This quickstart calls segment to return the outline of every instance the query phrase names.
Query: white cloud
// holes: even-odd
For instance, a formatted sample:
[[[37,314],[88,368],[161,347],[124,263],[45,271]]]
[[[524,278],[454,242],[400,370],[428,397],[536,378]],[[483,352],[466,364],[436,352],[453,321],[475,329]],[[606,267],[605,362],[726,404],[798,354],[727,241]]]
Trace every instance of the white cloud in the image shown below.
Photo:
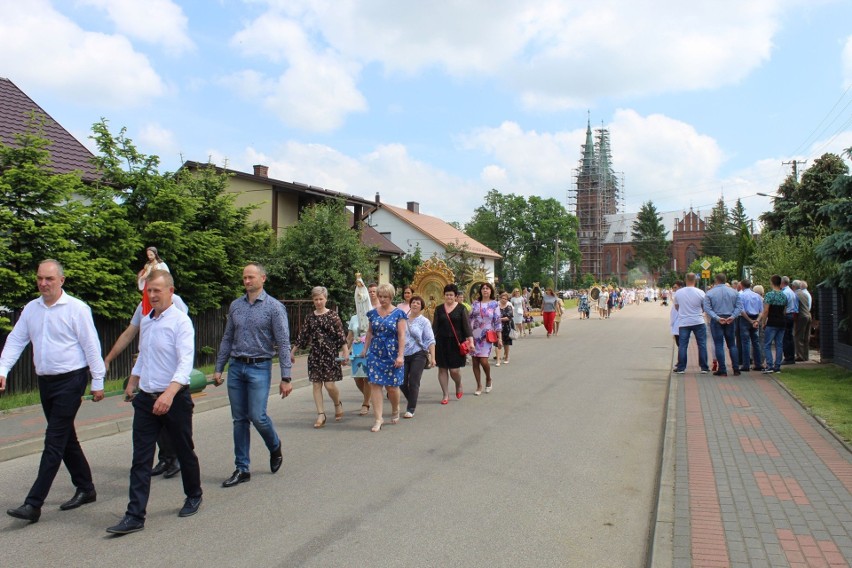
[[[256,70],[240,71],[235,77],[244,79],[239,89],[243,96],[259,100],[285,124],[310,131],[329,131],[340,127],[349,113],[366,111],[367,101],[355,85],[362,66],[345,58],[332,49],[313,45],[305,31],[295,21],[273,14],[267,14],[257,19],[233,36],[230,43],[245,56],[259,56],[286,68],[278,77],[272,78]],[[232,83],[235,76],[227,81]]]
[[[440,217],[445,220],[467,222],[489,188],[477,181],[464,180],[410,156],[405,146],[400,144],[382,145],[363,155],[351,156],[325,145],[290,142],[272,153],[260,152],[253,148],[247,148],[242,155],[230,161],[230,168],[250,172],[253,164],[269,165],[269,176],[275,179],[299,182],[371,199],[379,192],[383,202],[404,207],[407,201],[420,201],[422,213]],[[210,155],[221,155],[220,151]]]
[[[125,37],[85,31],[76,24],[53,9],[47,0],[32,0],[28,2],[3,1],[2,6],[3,16],[0,20],[0,52],[4,54],[3,74],[20,85],[38,85],[53,89],[70,99],[95,105],[100,104],[112,107],[138,106],[164,93],[165,85],[145,56],[135,51]]]
[[[381,0],[366,3],[317,1],[269,0],[270,11],[257,21],[280,19],[298,23],[303,30],[338,53],[344,53],[364,65],[377,61],[389,71],[413,74],[437,67],[452,75],[495,78],[514,89],[525,106],[547,110],[584,106],[602,96],[638,95],[709,88],[735,83],[768,59],[784,5],[773,0],[723,0],[707,4],[662,0],[653,3],[624,0],[606,0],[585,4],[554,0],[545,2],[501,0],[485,3],[416,3]],[[282,39],[266,35],[267,46],[257,46],[258,50],[275,50]]]
[[[724,160],[723,153],[714,139],[699,133],[690,125],[662,115],[642,116],[632,110],[618,110],[607,127],[610,131],[612,162],[617,173],[629,171],[629,178],[625,180],[626,211],[636,211],[643,201],[652,200],[659,210],[678,209],[691,199],[696,206],[715,202],[722,187],[717,175]],[[576,170],[585,138],[585,128],[569,131],[549,132],[524,131],[517,123],[505,122],[496,128],[484,128],[460,137],[465,149],[478,150],[495,160],[482,175],[484,180],[491,181],[490,176],[499,171],[501,185],[494,185],[499,191],[527,196],[536,195],[553,198],[565,205],[569,190],[575,187]]]
[[[164,127],[157,123],[149,123],[142,126],[137,137],[139,142],[140,147],[144,153],[149,155],[154,154],[163,158],[167,156],[176,156],[180,151],[174,132]]]
[[[642,116],[632,110],[617,110],[609,127],[611,133],[613,162],[615,169],[629,173],[629,178],[625,179],[626,211],[637,211],[642,202],[652,200],[659,210],[683,208],[688,201],[696,207],[717,201],[722,187],[717,176],[725,158],[722,150],[713,138],[699,133],[689,124],[658,114]]]
[[[852,36],[849,36],[847,39],[841,55],[843,78],[843,88],[849,88],[852,84]]]
[[[168,52],[179,54],[193,49],[194,45],[187,32],[188,20],[181,7],[170,0],[146,0],[142,3],[138,0],[82,0],[82,3],[105,10],[119,33],[146,42],[163,46]]]

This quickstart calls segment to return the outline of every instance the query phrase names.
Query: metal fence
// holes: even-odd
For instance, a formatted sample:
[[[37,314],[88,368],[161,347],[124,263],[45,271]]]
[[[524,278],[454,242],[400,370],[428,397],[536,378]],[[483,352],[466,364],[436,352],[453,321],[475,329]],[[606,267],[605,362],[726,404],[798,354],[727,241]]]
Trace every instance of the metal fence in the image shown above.
[[[195,330],[195,367],[213,364],[223,335],[229,306],[223,306],[190,316]],[[38,383],[33,364],[32,347],[28,345],[8,375],[6,392],[11,394],[38,390]],[[95,315],[94,321],[101,343],[102,354],[105,356],[128,325],[128,320],[110,320]],[[312,312],[313,305],[311,300],[281,300],[287,309],[290,335],[291,341],[295,341],[306,317]],[[138,335],[127,348],[110,365],[108,378],[128,377],[131,371],[138,349]],[[5,344],[8,332],[0,332],[0,351]],[[20,312],[14,312],[11,318],[13,325],[20,316]]]

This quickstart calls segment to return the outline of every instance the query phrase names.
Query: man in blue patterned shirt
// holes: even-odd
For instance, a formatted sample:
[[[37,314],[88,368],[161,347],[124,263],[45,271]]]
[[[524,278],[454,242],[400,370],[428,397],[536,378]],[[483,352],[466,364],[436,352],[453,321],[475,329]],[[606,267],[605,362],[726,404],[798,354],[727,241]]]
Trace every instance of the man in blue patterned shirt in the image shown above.
[[[272,473],[277,473],[283,462],[281,442],[266,411],[271,379],[272,359],[277,350],[281,372],[280,394],[283,399],[292,392],[289,330],[286,310],[280,302],[266,293],[263,287],[266,280],[266,271],[261,264],[249,263],[243,271],[243,283],[247,294],[232,302],[216,362],[214,378],[217,387],[222,383],[222,372],[228,362],[228,393],[232,411],[236,469],[231,476],[222,483],[223,487],[231,487],[250,480],[250,424],[254,425],[270,452],[270,466]]]

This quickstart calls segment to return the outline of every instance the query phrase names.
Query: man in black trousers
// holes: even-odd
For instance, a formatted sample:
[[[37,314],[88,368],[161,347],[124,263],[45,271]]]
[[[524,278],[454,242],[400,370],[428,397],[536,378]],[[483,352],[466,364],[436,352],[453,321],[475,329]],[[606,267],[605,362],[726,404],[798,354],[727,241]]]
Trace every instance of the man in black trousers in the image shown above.
[[[151,475],[156,443],[162,429],[167,429],[181,465],[181,473],[186,500],[178,515],[184,517],[194,515],[199,509],[202,499],[199,464],[192,438],[192,418],[194,404],[189,393],[189,385],[194,359],[194,329],[188,316],[173,305],[174,282],[170,273],[154,269],[147,278],[147,288],[153,311],[142,319],[140,329],[140,352],[127,385],[126,394],[133,399],[134,414],[133,429],[133,455],[130,476],[129,501],[124,518],[117,524],[106,529],[110,534],[123,535],[144,529],[147,504],[150,492]],[[140,391],[133,396],[138,385]]]
[[[98,338],[89,307],[79,299],[70,296],[61,289],[65,280],[63,266],[55,260],[45,260],[39,264],[37,271],[37,285],[41,296],[27,304],[13,330],[7,338],[0,360],[0,393],[5,392],[6,377],[28,343],[33,343],[33,358],[38,379],[40,397],[47,424],[44,447],[37,477],[23,505],[6,511],[9,516],[35,523],[39,520],[42,507],[61,463],[65,462],[76,490],[74,497],[60,506],[60,510],[69,510],[97,500],[90,468],[76,435],[74,421],[91,372],[93,402],[103,400],[103,382],[105,370]]]

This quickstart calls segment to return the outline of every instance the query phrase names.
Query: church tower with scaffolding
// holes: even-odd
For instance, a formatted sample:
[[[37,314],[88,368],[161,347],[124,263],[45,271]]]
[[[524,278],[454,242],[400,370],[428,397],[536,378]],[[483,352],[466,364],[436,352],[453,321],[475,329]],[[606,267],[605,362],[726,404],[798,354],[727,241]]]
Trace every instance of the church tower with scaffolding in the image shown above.
[[[589,118],[587,124],[586,139],[582,149],[582,155],[576,173],[576,186],[568,191],[569,210],[574,208],[578,221],[578,238],[581,257],[580,265],[575,268],[575,278],[591,273],[599,283],[605,278],[602,260],[604,240],[609,229],[607,216],[619,213],[621,196],[621,182],[612,169],[609,131],[602,127],[592,132]]]

